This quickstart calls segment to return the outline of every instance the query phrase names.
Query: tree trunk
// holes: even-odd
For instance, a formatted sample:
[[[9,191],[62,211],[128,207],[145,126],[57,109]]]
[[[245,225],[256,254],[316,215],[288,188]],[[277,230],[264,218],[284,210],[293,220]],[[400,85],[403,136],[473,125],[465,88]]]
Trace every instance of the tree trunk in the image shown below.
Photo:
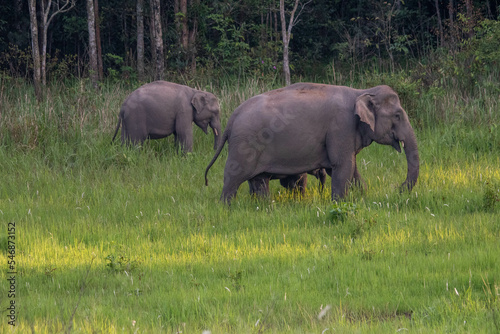
[[[181,39],[180,43],[185,53],[188,51],[189,37],[188,23],[187,16],[187,0],[180,0],[181,27],[181,31],[180,38]]]
[[[22,29],[22,23],[21,18],[24,19],[23,10],[23,5],[24,1],[22,0],[17,0],[15,1],[14,10],[14,22],[15,30],[17,31],[21,31]]]
[[[89,44],[90,68],[89,73],[92,84],[96,90],[98,87],[98,74],[97,53],[96,38],[95,19],[94,4],[93,0],[86,0],[87,10],[88,24],[89,40]]]
[[[440,11],[439,4],[439,0],[435,0],[435,4],[438,22],[439,36],[439,46],[443,46],[444,42],[444,34],[442,21]]]
[[[42,38],[41,61],[41,74],[42,86],[45,87],[46,85],[46,65],[47,43],[48,27],[46,18],[45,13],[43,13],[42,32]],[[47,14],[50,9],[51,8],[47,8]],[[42,4],[42,9],[43,7],[43,2]]]
[[[32,47],[33,63],[34,81],[35,95],[38,101],[42,100],[41,74],[41,67],[39,47],[38,38],[38,23],[36,9],[36,0],[29,0],[29,9],[30,17],[31,33]]]
[[[178,13],[180,13],[180,9],[179,0],[174,0],[174,14],[176,15],[175,18],[175,22],[176,32],[180,33],[181,29],[180,21],[178,17],[177,16]],[[180,43],[180,40],[179,41]]]
[[[420,0],[418,2],[418,9],[419,27],[420,27],[419,31],[419,35],[420,43],[418,43],[417,48],[419,53],[419,57],[422,57],[424,54],[426,49],[424,45],[426,39],[424,38],[425,34],[425,31],[423,21],[422,4]]]
[[[59,0],[56,0],[53,4],[52,0],[48,0],[47,2],[43,1],[40,5],[41,13],[41,18],[42,20],[40,24],[42,31],[41,42],[42,40],[42,49],[38,51],[41,65],[40,68],[41,80],[42,86],[46,86],[46,64],[47,52],[48,32],[48,28],[53,18],[57,15],[61,13],[67,12],[75,6],[75,2],[71,0],[64,0],[61,7]],[[52,7],[56,10],[49,16]],[[36,8],[36,1],[34,1],[35,5]],[[35,17],[36,21],[38,19]]]
[[[285,83],[287,86],[291,84],[290,74],[289,61],[289,54],[288,49],[289,41],[289,37],[287,33],[285,17],[284,4],[284,0],[280,0],[280,14],[282,29],[283,51],[283,67],[285,79]]]
[[[454,20],[454,2],[453,0],[449,0],[448,10],[450,23],[450,27],[452,30],[453,32]]]
[[[274,4],[273,2],[273,6],[274,24],[274,40],[277,41],[278,41],[279,37],[278,25],[277,10],[275,10]]]
[[[460,39],[458,32],[457,26],[455,22],[455,9],[454,0],[449,0],[448,8],[449,22],[449,32],[448,37],[449,39],[447,47],[454,53],[458,50],[458,42]]]
[[[104,77],[103,70],[102,52],[101,41],[100,26],[99,7],[98,0],[94,0],[95,21],[96,33],[97,58],[98,72],[98,80],[103,80]]]
[[[196,65],[197,67],[196,60],[197,51],[196,46],[196,38],[198,31],[197,32],[198,24],[198,20],[197,13],[193,18],[193,26],[189,33],[189,53],[191,57],[191,71],[194,73],[196,70]],[[194,4],[197,5],[199,4],[199,0],[193,0]]]
[[[151,0],[152,4],[152,12],[154,20],[154,24],[155,44],[154,46],[156,55],[155,64],[156,64],[155,69],[155,80],[163,80],[164,64],[163,46],[162,33],[161,21],[160,8],[160,0]]]
[[[154,17],[153,4],[153,0],[149,0],[150,16],[150,21],[149,25],[150,29],[150,40],[151,60],[152,66],[156,66],[156,57],[157,59],[155,42],[156,41],[155,36],[155,26],[154,21],[155,23]]]
[[[137,68],[139,82],[144,80],[144,27],[143,12],[144,0],[137,0],[137,5],[136,9],[137,13]]]
[[[466,34],[468,38],[472,38],[474,35],[474,33],[473,28],[475,24],[473,14],[473,5],[472,0],[465,0],[466,8],[467,21],[467,25]]]
[[[490,1],[486,1],[487,13],[487,17],[488,19],[492,19],[494,18],[491,8]]]
[[[291,35],[291,31],[295,23],[294,18],[296,10],[298,6],[299,0],[295,0],[294,7],[291,14],[289,23],[287,28],[285,16],[284,0],[280,0],[280,15],[282,28],[283,50],[283,66],[285,78],[285,82],[287,86],[291,84],[290,74],[289,59],[289,43]]]

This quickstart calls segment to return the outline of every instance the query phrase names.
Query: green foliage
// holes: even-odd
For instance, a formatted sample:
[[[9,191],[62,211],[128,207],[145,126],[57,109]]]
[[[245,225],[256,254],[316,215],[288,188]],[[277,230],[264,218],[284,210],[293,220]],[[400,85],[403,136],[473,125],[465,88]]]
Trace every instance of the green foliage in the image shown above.
[[[328,219],[333,222],[338,221],[344,221],[349,217],[355,216],[354,215],[356,211],[356,204],[348,202],[335,202],[332,207],[329,211]]]
[[[213,13],[208,15],[208,19],[212,22],[211,25],[214,30],[218,32],[219,38],[215,45],[207,44],[205,48],[214,63],[217,63],[224,73],[233,74],[242,73],[246,73],[250,66],[253,60],[248,55],[249,45],[245,40],[244,33],[247,25],[236,26],[232,18],[218,13]]]
[[[417,40],[412,37],[414,36],[408,35],[399,35],[395,36],[393,41],[391,44],[390,49],[405,56],[407,56],[410,52],[410,48],[417,43]]]
[[[498,9],[484,1],[473,1],[471,11],[465,11],[465,4],[455,2],[451,9],[446,2],[438,2],[439,10],[442,14],[443,40],[439,36],[441,28],[435,18],[436,6],[422,6],[414,2],[361,0],[356,2],[346,2],[339,7],[340,1],[322,2],[308,2],[298,19],[293,29],[290,47],[294,81],[304,77],[323,76],[326,64],[333,64],[351,79],[376,64],[380,72],[397,72],[404,69],[408,72],[422,64],[424,73],[416,73],[411,76],[425,77],[422,84],[427,88],[442,87],[444,81],[452,82],[466,94],[473,91],[479,76],[498,76],[498,20],[491,19],[498,15]],[[187,14],[183,14],[165,9],[162,13],[167,77],[182,75],[188,79],[209,74],[215,76],[258,76],[273,79],[281,74],[282,47],[281,42],[281,25],[277,3],[272,1],[194,1],[188,4]],[[101,41],[107,76],[113,81],[135,79],[136,17],[135,3],[128,1],[105,0],[100,4],[100,17]],[[60,80],[72,76],[80,78],[88,73],[86,48],[88,36],[86,4],[77,2],[75,8],[68,12],[57,16],[51,23],[48,36],[48,80]],[[30,36],[28,6],[16,2],[0,5],[0,31],[4,32],[0,38],[0,72],[7,76],[31,78],[30,57]],[[150,27],[148,7],[146,8],[145,25],[145,45],[146,73],[152,73],[154,63],[151,59],[151,38],[147,32]],[[190,33],[190,45],[185,51],[180,42],[180,19],[186,19]],[[19,48],[25,55],[11,49],[13,45]],[[499,89],[493,85],[487,89]],[[293,2],[287,2],[289,9]],[[448,17],[452,12],[453,20]]]
[[[125,272],[129,273],[136,269],[138,265],[138,262],[130,259],[130,258],[121,254],[109,254],[105,259],[106,263],[106,267],[110,270],[114,272]]]
[[[59,59],[60,50],[56,50],[55,55],[53,56],[48,55],[47,60],[47,72],[51,78],[58,80],[67,80],[72,78],[73,74],[77,65],[77,56],[73,54],[73,55],[69,54],[63,55],[63,59]]]
[[[428,62],[421,62],[414,72],[414,77],[419,78],[426,88],[437,89],[444,86],[455,89],[460,90],[464,96],[469,97],[478,93],[477,88],[479,84],[488,82],[490,78],[498,78],[500,71],[500,41],[500,25],[498,21],[488,20],[482,20],[476,23],[474,28],[471,20],[461,15],[461,22],[455,25],[456,30],[450,38],[450,43],[454,43],[454,48],[450,50],[443,48],[431,52]],[[482,88],[497,94],[499,90],[498,85],[482,84]],[[474,29],[474,34],[467,33]]]
[[[483,206],[486,211],[494,211],[495,206],[500,200],[500,187],[497,185],[493,184],[490,182],[486,182],[483,198],[483,202],[484,202]]]
[[[15,77],[28,78],[30,73],[33,67],[33,62],[31,53],[31,49],[22,49],[17,45],[9,44],[8,49],[0,54],[0,68],[3,68],[3,71],[0,71],[0,76],[2,72],[8,73],[9,76]]]
[[[120,80],[129,79],[136,81],[137,79],[137,74],[132,67],[125,64],[124,59],[120,56],[109,53],[105,55],[104,60],[108,73],[108,79],[112,82],[116,82]]]
[[[470,51],[474,56],[474,66],[473,70],[476,75],[489,75],[493,73],[497,74],[500,73],[500,21],[488,20],[482,20],[475,29],[476,34],[469,42],[468,40]]]

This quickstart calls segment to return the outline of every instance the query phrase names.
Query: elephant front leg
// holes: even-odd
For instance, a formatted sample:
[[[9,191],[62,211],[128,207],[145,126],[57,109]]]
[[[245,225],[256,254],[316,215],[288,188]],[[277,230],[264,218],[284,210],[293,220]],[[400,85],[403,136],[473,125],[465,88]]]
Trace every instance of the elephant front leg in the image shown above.
[[[181,145],[179,139],[176,132],[175,134],[174,132],[174,143],[175,151],[178,152],[180,148],[181,150]]]
[[[192,152],[193,144],[193,131],[191,123],[189,126],[185,127],[182,126],[183,122],[178,122],[180,123],[176,124],[175,141],[176,149],[180,148],[183,153]]]
[[[353,177],[355,166],[353,156],[351,159],[347,159],[332,166],[331,176],[332,200],[338,201],[344,198],[347,194],[348,188]]]

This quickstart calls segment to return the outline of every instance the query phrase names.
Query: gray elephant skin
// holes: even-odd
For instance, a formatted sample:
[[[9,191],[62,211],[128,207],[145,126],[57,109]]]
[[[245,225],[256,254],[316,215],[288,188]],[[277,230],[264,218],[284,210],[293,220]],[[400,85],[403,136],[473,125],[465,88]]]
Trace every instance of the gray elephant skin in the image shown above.
[[[228,142],[228,156],[224,171],[224,182],[221,200],[229,204],[243,182],[270,176],[279,176],[295,175],[325,167],[331,177],[332,201],[346,197],[348,187],[352,181],[361,181],[355,162],[356,154],[374,141],[380,144],[389,145],[401,152],[401,142],[404,146],[407,163],[407,176],[401,187],[401,191],[411,190],[417,181],[419,173],[419,156],[416,138],[408,117],[401,105],[397,94],[391,87],[383,85],[364,90],[347,87],[309,83],[297,83],[287,87],[267,92],[251,98],[240,105],[231,115],[216,152],[205,171],[205,181],[208,185],[207,173],[220,154],[226,141]]]
[[[132,92],[125,100],[121,107],[118,123],[112,141],[114,141],[121,124],[121,138],[122,144],[129,144],[136,145],[141,144],[147,139],[160,139],[173,134],[175,138],[175,144],[184,152],[191,152],[193,144],[193,122],[206,133],[209,124],[214,134],[214,149],[216,149],[219,141],[221,131],[220,114],[220,107],[217,99],[213,94],[177,84],[164,81],[156,81],[144,85]]]

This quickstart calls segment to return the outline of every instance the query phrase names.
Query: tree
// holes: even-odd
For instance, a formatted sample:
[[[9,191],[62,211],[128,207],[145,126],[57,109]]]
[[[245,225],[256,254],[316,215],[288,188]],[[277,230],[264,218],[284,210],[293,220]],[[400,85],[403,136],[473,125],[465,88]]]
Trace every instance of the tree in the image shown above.
[[[34,67],[35,92],[38,100],[41,100],[42,96],[42,90],[46,83],[46,69],[47,47],[47,39],[48,29],[50,24],[56,15],[66,12],[73,8],[75,5],[75,0],[61,0],[63,1],[42,0],[40,6],[41,22],[38,22],[37,13],[37,0],[29,0],[30,21],[32,38],[32,48]],[[41,26],[42,33],[41,40],[42,44],[40,50],[38,26]]]
[[[152,13],[152,19],[154,35],[154,42],[152,48],[154,48],[154,53],[156,56],[154,60],[155,66],[155,80],[163,80],[164,64],[163,42],[162,35],[162,29],[160,11],[160,0],[150,0],[151,7]]]
[[[290,74],[289,57],[289,44],[291,37],[291,32],[293,27],[298,23],[298,19],[302,12],[305,6],[313,0],[311,0],[302,5],[297,17],[294,17],[299,4],[299,0],[295,0],[294,6],[292,11],[290,15],[290,19],[288,25],[288,29],[286,24],[285,11],[284,0],[280,0],[280,14],[282,29],[283,51],[283,66],[286,86],[291,84]]]
[[[144,79],[144,23],[143,14],[144,0],[137,0],[136,10],[137,14],[137,65],[138,79],[143,82]]]
[[[34,82],[35,94],[38,101],[41,101],[42,97],[41,76],[41,67],[38,38],[38,22],[36,14],[36,0],[29,0],[29,7],[31,28],[32,50],[33,60]]]
[[[99,8],[99,4],[98,0],[94,0],[94,11],[95,17],[96,39],[97,55],[98,75],[98,79],[101,80],[104,78],[103,71],[102,51],[101,42],[100,23]]]
[[[90,67],[90,76],[92,84],[96,90],[98,87],[98,66],[97,53],[96,34],[95,23],[94,0],[86,0],[87,8],[88,25],[89,41],[89,45]]]
[[[188,48],[189,38],[188,22],[187,17],[187,0],[180,0],[180,12],[178,15],[180,16],[181,30],[180,38],[181,40],[181,45],[185,52],[186,52]]]
[[[199,0],[175,0],[174,4],[174,8],[176,20],[176,28],[179,35],[179,44],[184,55],[187,66],[189,60],[191,63],[191,69],[195,72],[196,66],[196,51],[195,47],[198,24],[198,18],[196,14],[197,8],[193,10],[193,7],[199,6]],[[190,16],[188,13],[188,6],[190,11],[196,13],[190,17],[192,17],[191,24],[191,28],[188,20]]]
[[[41,69],[42,81],[43,86],[47,85],[46,84],[46,66],[47,40],[48,28],[54,17],[59,14],[66,12],[73,8],[75,5],[75,0],[63,0],[61,7],[59,1],[46,0],[42,2],[41,6],[42,14],[42,20],[41,25],[43,30],[42,35]],[[52,7],[54,7],[52,14],[49,16]]]
[[[443,46],[444,42],[444,31],[441,16],[439,4],[439,0],[435,0],[435,5],[438,23],[439,42],[438,43],[439,46]]]
[[[192,24],[192,28],[188,30],[189,34],[188,43],[188,53],[190,54],[191,58],[191,68],[193,72],[196,70],[196,36],[198,32],[198,16],[194,14]],[[192,0],[190,5],[194,5],[199,6],[199,0]]]

